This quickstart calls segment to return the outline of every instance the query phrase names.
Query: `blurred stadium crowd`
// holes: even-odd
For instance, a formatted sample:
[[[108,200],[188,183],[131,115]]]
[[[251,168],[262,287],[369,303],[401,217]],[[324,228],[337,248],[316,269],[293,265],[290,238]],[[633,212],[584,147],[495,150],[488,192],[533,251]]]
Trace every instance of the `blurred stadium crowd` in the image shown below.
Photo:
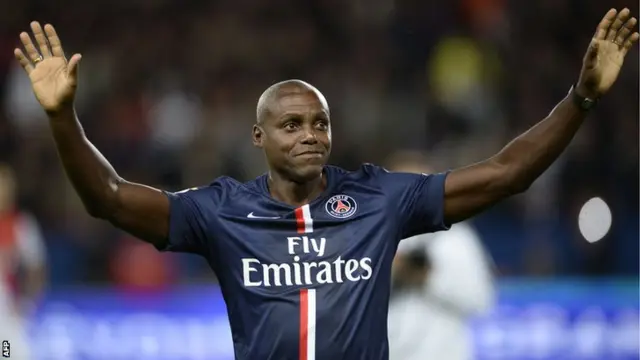
[[[151,246],[139,243],[109,225],[89,218],[61,169],[44,114],[32,95],[29,83],[12,56],[19,32],[27,29],[30,20],[54,23],[68,52],[82,52],[80,95],[76,104],[88,136],[124,178],[172,190],[204,184],[223,174],[247,180],[265,171],[262,155],[249,142],[257,98],[266,87],[285,78],[300,78],[317,86],[326,96],[332,111],[334,145],[332,163],[354,170],[362,162],[385,164],[393,152],[406,150],[426,152],[431,168],[442,170],[468,164],[494,154],[512,138],[545,116],[577,79],[582,55],[594,28],[607,7],[630,6],[630,1],[539,0],[535,1],[479,0],[428,1],[414,0],[274,0],[196,1],[162,0],[60,1],[24,0],[4,3],[0,18],[0,160],[13,166],[18,177],[18,205],[34,214],[45,237],[53,286],[105,281],[126,286],[153,287],[212,278],[204,261],[190,256],[157,253]],[[638,54],[630,54],[621,79],[585,125],[565,155],[528,192],[494,208],[474,221],[501,275],[638,275]],[[607,238],[592,245],[583,240],[577,229],[578,209],[593,195],[604,198],[613,211],[613,226]]]

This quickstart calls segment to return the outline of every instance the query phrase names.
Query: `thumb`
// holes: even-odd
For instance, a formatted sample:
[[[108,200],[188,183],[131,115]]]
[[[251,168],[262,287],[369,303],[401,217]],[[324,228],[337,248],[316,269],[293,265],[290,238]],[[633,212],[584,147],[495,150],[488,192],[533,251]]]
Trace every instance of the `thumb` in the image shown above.
[[[585,57],[585,64],[587,68],[592,68],[596,66],[597,60],[598,55],[599,43],[594,41],[595,42],[592,42],[587,51],[587,53]]]
[[[82,57],[80,54],[74,54],[69,61],[67,67],[67,72],[68,76],[74,83],[75,84],[77,80],[78,69],[79,63]]]

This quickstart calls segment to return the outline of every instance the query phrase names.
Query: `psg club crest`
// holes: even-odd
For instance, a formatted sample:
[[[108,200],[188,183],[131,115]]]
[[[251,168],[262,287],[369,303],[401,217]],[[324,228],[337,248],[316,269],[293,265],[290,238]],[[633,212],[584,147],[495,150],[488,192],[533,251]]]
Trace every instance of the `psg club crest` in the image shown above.
[[[347,195],[336,195],[331,198],[327,201],[325,206],[327,213],[333,217],[342,219],[347,218],[351,216],[356,212],[357,208],[357,204],[355,200],[351,197]]]

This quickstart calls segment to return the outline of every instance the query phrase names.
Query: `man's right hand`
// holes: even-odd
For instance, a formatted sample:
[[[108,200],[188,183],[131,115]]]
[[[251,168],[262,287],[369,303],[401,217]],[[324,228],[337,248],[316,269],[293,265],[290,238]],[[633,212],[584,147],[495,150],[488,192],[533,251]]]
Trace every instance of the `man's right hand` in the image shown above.
[[[32,22],[31,27],[36,46],[26,31],[19,35],[25,49],[14,49],[15,56],[29,76],[36,97],[51,119],[50,125],[59,155],[67,175],[90,215],[110,222],[117,227],[160,248],[165,248],[168,244],[170,208],[169,198],[160,190],[127,181],[121,178],[105,158],[86,137],[73,108],[74,97],[76,92],[78,64],[81,58],[80,54],[74,54],[68,61],[65,56],[59,39],[53,27],[47,24],[43,30],[39,22]]]
[[[56,114],[67,108],[72,107],[77,85],[77,75],[78,65],[81,58],[81,54],[75,54],[67,61],[59,38],[53,26],[49,24],[45,25],[44,32],[39,22],[31,22],[31,28],[38,47],[35,46],[31,38],[27,32],[21,32],[20,39],[26,52],[18,48],[14,50],[15,56],[29,76],[35,96],[41,105],[48,114]]]

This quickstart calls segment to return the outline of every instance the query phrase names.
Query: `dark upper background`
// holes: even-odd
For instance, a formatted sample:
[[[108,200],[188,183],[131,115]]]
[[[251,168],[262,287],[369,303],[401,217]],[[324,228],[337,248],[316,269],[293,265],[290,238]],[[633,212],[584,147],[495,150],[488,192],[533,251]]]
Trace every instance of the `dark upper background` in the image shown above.
[[[485,158],[546,115],[577,78],[584,49],[602,15],[611,7],[629,6],[637,17],[637,2],[626,1],[542,0],[535,1],[475,0],[428,1],[412,0],[272,0],[196,1],[162,0],[57,1],[23,0],[4,2],[0,20],[0,160],[11,163],[18,173],[20,205],[36,215],[46,237],[53,284],[108,282],[156,285],[180,281],[212,278],[204,262],[196,257],[157,253],[150,246],[134,241],[105,223],[88,218],[60,168],[44,116],[33,97],[27,79],[12,57],[19,33],[34,19],[55,24],[68,54],[83,53],[77,108],[89,137],[125,178],[173,190],[207,183],[222,173],[246,180],[265,171],[262,155],[250,145],[250,131],[259,94],[272,83],[288,78],[301,78],[319,87],[331,105],[334,136],[332,163],[354,170],[362,162],[382,163],[394,150],[424,150],[436,171],[463,165]],[[628,56],[622,77],[595,111],[561,159],[525,194],[505,202],[474,220],[502,275],[638,275],[638,49]],[[613,228],[605,239],[592,245],[584,241],[577,229],[578,208],[592,196],[602,196],[613,209]]]

